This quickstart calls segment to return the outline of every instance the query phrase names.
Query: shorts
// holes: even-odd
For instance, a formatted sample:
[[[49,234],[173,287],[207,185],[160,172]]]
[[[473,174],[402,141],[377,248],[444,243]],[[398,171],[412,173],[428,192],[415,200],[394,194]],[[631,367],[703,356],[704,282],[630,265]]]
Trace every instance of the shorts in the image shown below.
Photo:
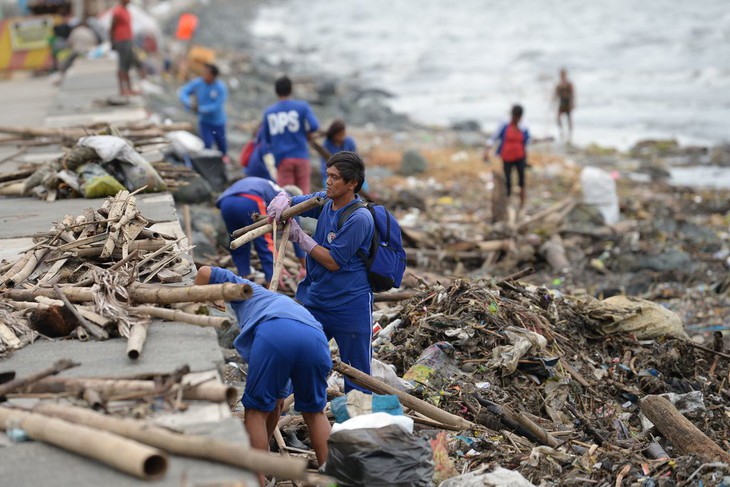
[[[286,398],[291,392],[292,386],[295,397],[295,407],[297,411],[312,413],[323,411],[327,403],[327,377],[332,367],[328,344],[323,332],[306,324],[294,320],[281,318],[266,321],[256,326],[250,354],[248,372],[242,403],[245,408],[268,412],[274,411],[278,399]]]
[[[141,68],[141,63],[137,57],[133,47],[133,43],[132,40],[127,40],[123,41],[114,42],[114,50],[117,51],[118,57],[118,70],[125,73],[129,72],[132,67]]]
[[[277,184],[283,187],[287,185],[296,185],[302,190],[303,194],[309,194],[311,186],[311,164],[309,159],[295,158],[284,158],[277,167],[278,177]]]

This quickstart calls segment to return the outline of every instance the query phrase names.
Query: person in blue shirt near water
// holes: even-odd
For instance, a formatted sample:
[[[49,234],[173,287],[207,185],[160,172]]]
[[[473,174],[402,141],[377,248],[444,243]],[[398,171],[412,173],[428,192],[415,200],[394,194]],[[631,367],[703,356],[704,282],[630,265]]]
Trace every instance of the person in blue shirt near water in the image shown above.
[[[265,110],[263,117],[263,137],[271,152],[263,157],[271,176],[282,186],[293,184],[301,188],[304,193],[309,193],[311,185],[311,168],[308,142],[313,133],[319,129],[319,123],[310,106],[304,101],[292,99],[292,81],[286,76],[276,79],[275,88],[279,101]]]
[[[240,332],[234,342],[234,346],[248,366],[247,379],[241,403],[245,406],[244,422],[252,447],[269,452],[269,443],[282,412],[284,400],[293,390],[296,410],[301,412],[310,433],[312,446],[320,465],[326,461],[328,450],[327,441],[330,431],[330,425],[324,412],[327,401],[327,378],[332,366],[328,344],[321,325],[305,308],[288,297],[268,290],[252,282],[239,277],[227,270],[215,267],[202,266],[195,277],[195,285],[228,283],[247,284],[254,288],[251,299],[230,303],[237,317]]]
[[[212,148],[214,142],[223,155],[225,162],[229,162],[227,154],[226,127],[226,120],[225,105],[228,95],[227,89],[224,83],[218,79],[219,70],[214,64],[206,64],[203,76],[195,79],[183,86],[179,92],[179,100],[188,111],[192,111],[198,115],[199,123],[199,131],[206,148]]]
[[[279,220],[283,211],[292,204],[297,204],[316,196],[327,197],[328,201],[322,206],[301,215],[318,219],[313,237],[309,236],[292,220],[290,240],[299,244],[306,253],[307,275],[299,284],[296,298],[322,325],[327,338],[336,340],[342,361],[370,375],[372,354],[372,313],[373,295],[368,279],[366,264],[357,252],[368,252],[374,231],[374,223],[371,213],[365,208],[358,208],[338,229],[338,219],[345,209],[361,200],[358,195],[366,176],[364,165],[357,153],[344,151],[334,154],[327,163],[327,186],[324,192],[290,198],[283,192],[279,193],[269,206],[267,211],[270,219]],[[368,392],[345,379],[345,390],[357,389]]]
[[[302,194],[300,189],[289,185],[283,189],[271,181],[256,177],[247,177],[237,181],[222,193],[216,201],[216,205],[220,210],[229,234],[240,228],[253,224],[252,213],[258,213],[265,216],[267,206],[280,192],[286,191],[292,194]],[[252,241],[265,276],[266,286],[270,282],[273,274],[274,248],[272,235],[268,233]],[[230,251],[239,274],[245,277],[251,273],[250,262],[251,242]],[[295,245],[295,253],[301,264],[301,271],[298,278],[303,278],[305,270],[304,253],[299,246]]]

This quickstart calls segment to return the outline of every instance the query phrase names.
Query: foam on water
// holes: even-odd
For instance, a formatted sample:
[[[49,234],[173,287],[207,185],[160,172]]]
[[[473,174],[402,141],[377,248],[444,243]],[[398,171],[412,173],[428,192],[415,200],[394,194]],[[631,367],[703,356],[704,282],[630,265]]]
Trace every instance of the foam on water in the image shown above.
[[[396,93],[392,106],[425,123],[444,124],[466,119],[478,119],[488,131],[505,117],[511,104],[518,101],[526,107],[526,121],[538,135],[556,135],[551,97],[559,68],[566,65],[576,86],[577,100],[575,142],[627,147],[643,137],[673,137],[705,143],[716,143],[730,139],[730,17],[725,0],[699,0],[695,2],[615,0],[589,3],[583,0],[480,0],[442,1],[343,0],[335,3],[324,0],[286,0],[262,6],[252,29],[255,36],[285,48],[284,60],[354,79]]]

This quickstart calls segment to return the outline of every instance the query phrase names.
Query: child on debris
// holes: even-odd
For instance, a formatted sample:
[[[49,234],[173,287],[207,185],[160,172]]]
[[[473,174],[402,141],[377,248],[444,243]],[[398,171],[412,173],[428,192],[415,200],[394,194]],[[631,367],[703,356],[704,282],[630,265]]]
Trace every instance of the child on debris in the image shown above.
[[[497,154],[502,158],[506,184],[507,196],[511,196],[512,184],[512,170],[516,168],[518,175],[518,184],[520,188],[520,211],[524,208],[526,197],[526,184],[525,173],[527,165],[526,154],[526,146],[529,140],[529,131],[520,125],[524,109],[519,105],[513,105],[511,112],[511,121],[501,126],[499,130],[494,133],[487,143],[483,158],[485,162],[489,162],[489,154],[494,144],[498,142]]]
[[[248,372],[242,403],[245,408],[244,419],[246,431],[254,448],[268,451],[270,440],[281,416],[284,400],[293,390],[295,397],[295,409],[299,411],[308,427],[318,463],[323,464],[326,460],[328,452],[327,441],[330,431],[330,424],[324,412],[327,401],[327,378],[332,366],[328,344],[321,325],[305,308],[288,297],[268,290],[252,282],[239,277],[227,270],[216,267],[202,266],[195,277],[195,285],[219,284],[227,282],[252,285],[253,296],[247,300],[230,302],[237,316],[240,332],[233,345],[248,365]]]
[[[266,207],[276,196],[280,191],[286,191],[291,195],[302,194],[301,190],[295,186],[288,186],[283,189],[270,180],[257,177],[246,177],[234,183],[220,195],[216,202],[229,233],[254,223],[252,214],[257,212],[262,215],[266,215]],[[260,261],[265,277],[265,287],[271,281],[273,272],[274,250],[272,235],[268,233],[264,236],[254,239],[253,244]],[[230,251],[231,255],[240,276],[248,276],[251,272],[250,264],[251,242]],[[295,253],[301,264],[301,269],[298,279],[302,279],[306,271],[304,258],[305,254],[298,245],[294,245]]]

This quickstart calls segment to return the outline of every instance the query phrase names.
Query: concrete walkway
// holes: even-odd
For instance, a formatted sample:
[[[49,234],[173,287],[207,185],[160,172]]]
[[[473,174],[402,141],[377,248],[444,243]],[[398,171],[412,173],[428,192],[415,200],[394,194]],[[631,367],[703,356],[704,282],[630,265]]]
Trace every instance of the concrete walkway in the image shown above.
[[[13,370],[20,376],[45,368],[60,358],[72,358],[83,365],[66,372],[63,376],[116,377],[156,373],[170,373],[183,365],[189,365],[192,371],[220,381],[218,370],[223,361],[215,330],[179,323],[153,322],[141,358],[134,362],[125,356],[126,340],[114,339],[103,342],[68,340],[41,340],[18,351],[0,362],[0,372]],[[109,60],[91,61],[82,60],[75,63],[60,87],[53,86],[47,78],[21,78],[0,82],[0,125],[57,127],[102,122],[116,123],[143,120],[147,114],[141,98],[133,97],[128,105],[112,106],[105,101],[116,98],[115,63]],[[98,485],[110,487],[146,484],[100,464],[40,443],[11,443],[0,432],[0,484],[10,486],[52,485],[56,487]],[[15,255],[30,246],[32,233],[48,230],[52,222],[60,220],[65,214],[78,215],[87,207],[99,208],[103,200],[60,200],[50,203],[30,198],[0,198],[0,259]],[[228,439],[239,443],[242,450],[249,444],[240,421],[231,416],[227,405],[193,405],[186,413],[157,414],[153,421],[188,431]],[[258,485],[255,477],[247,472],[209,462],[172,457],[166,478],[154,484],[161,486],[212,485],[218,482],[239,482],[245,485]],[[171,194],[140,195],[137,202],[143,214],[158,223],[168,233],[182,235]],[[61,152],[59,147],[29,148],[22,156],[0,163],[0,173],[14,171],[21,162],[50,160]],[[0,146],[0,161],[18,150],[14,146]]]

